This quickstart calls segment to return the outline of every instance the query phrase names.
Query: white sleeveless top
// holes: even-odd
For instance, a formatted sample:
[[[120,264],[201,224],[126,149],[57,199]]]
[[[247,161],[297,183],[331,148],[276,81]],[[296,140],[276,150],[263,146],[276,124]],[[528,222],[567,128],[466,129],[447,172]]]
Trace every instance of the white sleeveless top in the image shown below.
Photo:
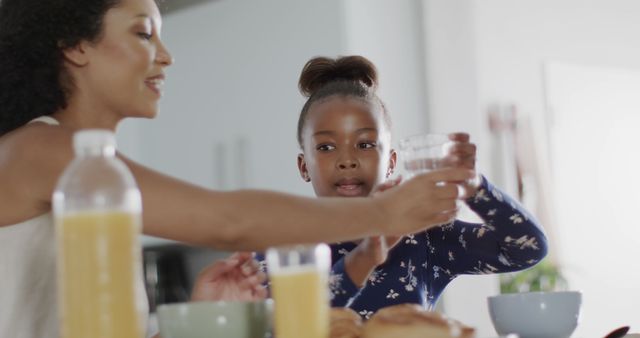
[[[58,338],[58,322],[56,304],[56,299],[55,236],[52,217],[50,212],[11,226],[0,227],[0,338]],[[30,122],[42,122],[53,125],[59,125],[56,120],[48,116],[43,116]]]
[[[57,287],[55,233],[52,216],[50,212],[14,225],[0,227],[0,338],[59,338],[57,307]],[[58,121],[49,116],[41,116],[28,123],[40,122],[52,125],[59,125]],[[148,327],[147,338],[158,333],[157,324],[153,319],[147,322]],[[143,281],[139,280],[140,288],[144,290]]]

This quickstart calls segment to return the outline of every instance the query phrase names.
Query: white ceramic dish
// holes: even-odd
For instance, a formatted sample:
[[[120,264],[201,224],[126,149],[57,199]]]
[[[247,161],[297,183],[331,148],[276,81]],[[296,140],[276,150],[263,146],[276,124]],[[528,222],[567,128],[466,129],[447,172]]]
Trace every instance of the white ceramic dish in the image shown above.
[[[574,331],[578,324],[582,298],[580,292],[572,291],[564,291],[560,292],[538,292],[507,294],[489,297],[488,304],[491,319],[498,334],[505,336],[514,333],[521,338],[569,338]]]

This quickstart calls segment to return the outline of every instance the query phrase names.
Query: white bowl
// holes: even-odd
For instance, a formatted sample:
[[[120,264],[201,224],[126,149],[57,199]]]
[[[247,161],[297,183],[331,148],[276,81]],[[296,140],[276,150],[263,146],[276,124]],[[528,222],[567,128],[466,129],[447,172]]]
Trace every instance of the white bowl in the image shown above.
[[[516,334],[521,338],[569,338],[574,331],[578,323],[582,298],[580,292],[572,291],[563,291],[559,292],[537,292],[506,294],[489,297],[488,302],[490,316],[497,332],[501,335]]]

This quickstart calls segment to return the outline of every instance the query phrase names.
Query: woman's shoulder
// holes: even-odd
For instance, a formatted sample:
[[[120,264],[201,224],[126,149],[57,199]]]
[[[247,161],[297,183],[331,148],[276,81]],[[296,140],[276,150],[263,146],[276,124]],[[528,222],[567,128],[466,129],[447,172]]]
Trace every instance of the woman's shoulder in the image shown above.
[[[58,178],[66,166],[73,157],[71,142],[72,138],[72,132],[64,128],[40,123],[35,123],[18,128],[0,137],[0,187],[0,214],[0,225],[23,217],[28,217],[43,211],[48,207],[52,193]]]
[[[2,156],[0,159],[0,166],[22,166],[26,164],[40,164],[46,167],[62,163],[65,165],[73,156],[72,141],[73,133],[71,130],[58,126],[41,123],[34,123],[23,126],[0,137],[0,153]],[[4,161],[2,158],[5,158],[11,161]]]

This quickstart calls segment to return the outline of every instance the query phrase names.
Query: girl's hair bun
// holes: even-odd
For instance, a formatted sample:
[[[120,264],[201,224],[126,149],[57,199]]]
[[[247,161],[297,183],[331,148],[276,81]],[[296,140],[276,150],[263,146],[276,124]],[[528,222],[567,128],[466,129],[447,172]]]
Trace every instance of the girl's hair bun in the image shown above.
[[[329,83],[338,81],[359,82],[374,90],[378,85],[377,71],[374,65],[367,59],[361,56],[353,56],[339,57],[335,59],[324,57],[317,57],[310,60],[305,64],[299,79],[299,88],[301,93],[305,96],[310,97],[317,91]]]

